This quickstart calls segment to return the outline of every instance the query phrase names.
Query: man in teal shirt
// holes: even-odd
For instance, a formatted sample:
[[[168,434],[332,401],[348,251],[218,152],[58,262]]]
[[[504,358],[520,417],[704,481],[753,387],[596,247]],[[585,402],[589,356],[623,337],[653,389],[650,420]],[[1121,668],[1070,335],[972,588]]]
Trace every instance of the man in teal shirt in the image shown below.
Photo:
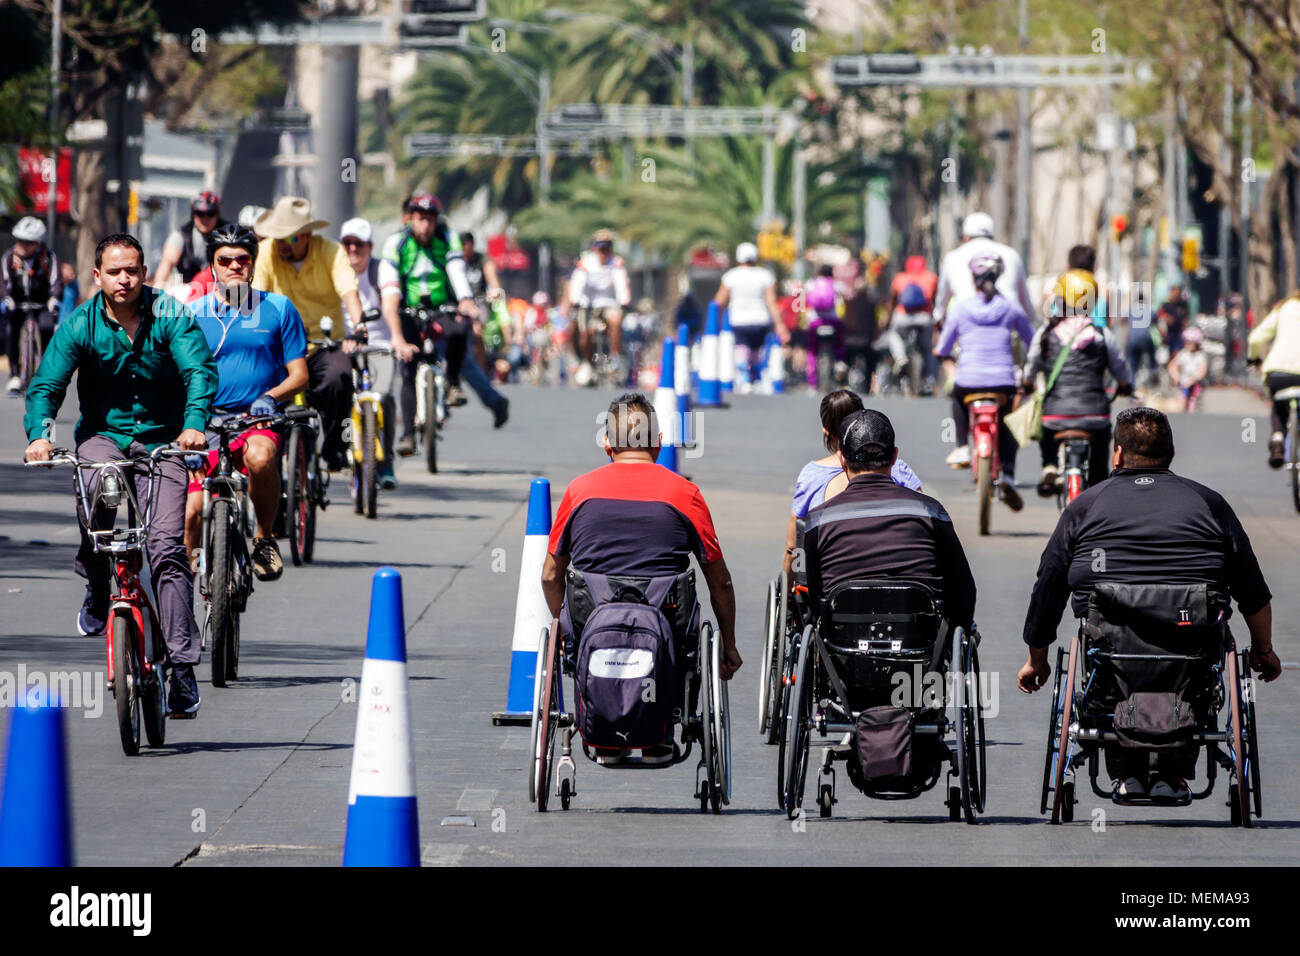
[[[81,416],[74,431],[78,457],[85,463],[141,454],[173,441],[185,449],[206,450],[205,433],[218,380],[215,363],[203,334],[182,303],[143,283],[145,271],[142,247],[133,236],[116,233],[101,240],[96,249],[94,277],[100,291],[61,322],[26,395],[27,461],[47,461],[52,455],[52,427],[75,371]],[[192,579],[183,539],[187,473],[181,460],[170,458],[160,461],[153,517],[146,544],[172,678],[169,708],[173,716],[195,717],[201,703],[193,669],[200,656],[200,634],[192,610]],[[106,624],[111,586],[108,556],[96,553],[83,527],[75,568],[88,582],[77,629],[85,635],[102,633]],[[105,512],[94,515],[95,527],[110,527],[113,514]],[[137,474],[134,483],[143,503],[146,476]],[[86,476],[93,500],[98,474]]]

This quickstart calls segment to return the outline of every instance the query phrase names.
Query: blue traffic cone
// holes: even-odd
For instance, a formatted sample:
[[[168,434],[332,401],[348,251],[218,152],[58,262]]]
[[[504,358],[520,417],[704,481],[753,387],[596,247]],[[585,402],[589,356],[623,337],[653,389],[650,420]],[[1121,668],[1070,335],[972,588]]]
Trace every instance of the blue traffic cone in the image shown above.
[[[734,391],[734,384],[736,373],[735,344],[735,338],[729,317],[729,309],[723,309],[722,314],[722,326],[718,338],[718,349],[719,353],[718,376],[721,393],[724,397]]]
[[[675,445],[686,447],[691,444],[690,437],[691,391],[689,329],[686,323],[679,323],[675,360],[675,384],[677,417]]]
[[[527,726],[531,724],[536,666],[540,634],[549,628],[551,615],[540,583],[552,524],[550,486],[546,478],[534,478],[531,483],[519,582],[518,586],[506,710],[492,714],[494,726],[514,725]]]
[[[343,861],[343,866],[419,866],[418,818],[408,688],[403,605],[400,573],[392,567],[382,567],[374,574],[366,649],[361,678]]]
[[[765,392],[772,394],[780,394],[784,393],[785,375],[784,358],[779,339],[774,332],[768,334],[765,353],[765,373],[766,385]]]
[[[0,802],[0,867],[67,867],[73,864],[70,803],[63,710],[58,702],[33,692],[24,704],[14,707],[10,727],[3,792]]]
[[[716,302],[709,301],[705,326],[700,348],[698,399],[696,404],[700,407],[716,407],[721,405],[721,388],[718,375],[719,355],[719,308]]]

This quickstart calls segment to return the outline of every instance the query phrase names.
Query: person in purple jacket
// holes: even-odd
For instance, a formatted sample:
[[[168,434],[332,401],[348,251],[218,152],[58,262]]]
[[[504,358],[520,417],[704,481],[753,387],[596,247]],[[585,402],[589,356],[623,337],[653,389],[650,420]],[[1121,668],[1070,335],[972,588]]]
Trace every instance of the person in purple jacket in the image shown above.
[[[811,509],[834,497],[847,486],[848,478],[839,462],[838,436],[842,422],[851,414],[864,408],[861,396],[848,389],[839,389],[824,396],[820,404],[820,415],[824,444],[829,453],[826,457],[812,460],[805,465],[797,477],[788,526],[783,566],[788,574],[792,569],[795,549],[798,543],[797,521],[806,518]],[[921,480],[900,456],[893,464],[890,474],[895,483],[915,491],[921,491]]]
[[[1023,501],[1014,486],[1015,462],[1018,443],[1003,421],[1017,388],[1017,370],[1012,348],[1013,337],[1018,333],[1027,348],[1033,338],[1034,331],[1022,307],[998,293],[996,282],[1003,270],[1002,258],[994,254],[981,254],[971,259],[970,266],[977,292],[952,306],[934,354],[943,360],[949,379],[953,381],[952,402],[958,447],[946,458],[946,463],[957,468],[970,466],[969,417],[963,398],[975,392],[995,392],[1007,395],[1007,401],[1000,406],[998,447],[1001,464],[1001,498],[1014,511],[1022,510]],[[959,345],[960,349],[953,372],[953,349]]]

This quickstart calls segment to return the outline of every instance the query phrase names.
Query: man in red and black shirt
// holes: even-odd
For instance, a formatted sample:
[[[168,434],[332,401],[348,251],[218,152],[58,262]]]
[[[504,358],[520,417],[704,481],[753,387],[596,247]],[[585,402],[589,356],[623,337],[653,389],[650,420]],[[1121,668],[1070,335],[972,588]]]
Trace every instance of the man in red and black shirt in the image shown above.
[[[576,478],[564,492],[552,530],[542,577],[543,588],[551,614],[558,618],[563,604],[565,573],[571,561],[576,569],[604,575],[663,576],[685,572],[694,554],[706,580],[723,644],[721,678],[729,680],[742,663],[735,641],[735,594],[707,506],[697,486],[655,462],[662,441],[652,403],[641,393],[627,393],[613,402],[608,410],[604,448],[612,463]]]

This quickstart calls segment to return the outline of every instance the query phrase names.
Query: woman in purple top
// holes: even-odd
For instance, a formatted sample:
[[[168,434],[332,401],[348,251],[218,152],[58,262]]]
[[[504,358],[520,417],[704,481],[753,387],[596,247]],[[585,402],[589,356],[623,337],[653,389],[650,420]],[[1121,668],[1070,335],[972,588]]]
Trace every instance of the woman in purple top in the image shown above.
[[[839,389],[828,394],[821,400],[820,413],[824,443],[830,454],[807,463],[797,477],[787,531],[786,550],[782,566],[787,572],[791,571],[797,540],[797,521],[806,517],[810,509],[835,496],[847,486],[847,479],[838,461],[838,435],[841,422],[851,413],[864,407],[861,397],[849,389]],[[897,484],[917,491],[921,490],[921,480],[900,456],[892,467],[891,476]]]
[[[1017,372],[1012,349],[1012,338],[1018,333],[1027,348],[1033,338],[1034,331],[1024,311],[1015,303],[999,294],[995,284],[1003,269],[1002,259],[994,254],[976,255],[969,264],[978,291],[950,308],[940,340],[933,353],[945,361],[945,368],[953,381],[952,404],[958,446],[945,460],[953,467],[968,467],[972,461],[969,443],[969,415],[963,399],[974,392],[994,392],[1007,396],[999,409],[999,453],[1002,469],[1002,499],[1014,511],[1020,511],[1024,504],[1014,487],[1015,459],[1019,444],[1003,422],[1017,388]],[[953,371],[952,351],[959,343],[961,348]]]

